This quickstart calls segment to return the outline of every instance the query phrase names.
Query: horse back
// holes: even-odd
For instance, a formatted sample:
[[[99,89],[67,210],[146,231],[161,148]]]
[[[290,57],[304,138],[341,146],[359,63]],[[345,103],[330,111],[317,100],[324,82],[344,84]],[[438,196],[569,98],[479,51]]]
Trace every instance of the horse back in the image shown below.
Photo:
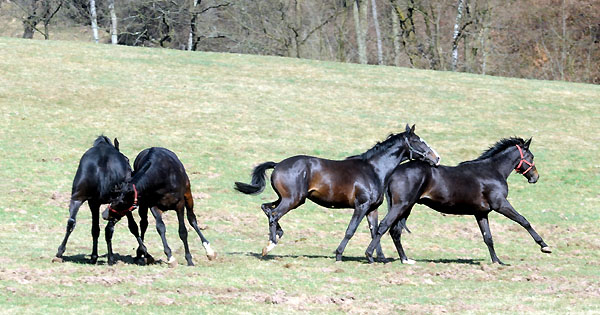
[[[109,142],[101,142],[97,140],[94,146],[86,151],[81,158],[72,186],[72,199],[81,200],[95,199],[103,203],[107,202],[109,193],[113,186],[125,180],[131,175],[131,168],[126,157],[122,154]]]
[[[371,195],[375,194],[382,197],[381,187],[378,187],[376,175],[366,162],[359,159],[337,160],[331,160],[302,155],[289,158],[279,162],[272,174],[272,182],[278,192],[284,197],[307,197],[321,206],[341,208],[354,207],[355,202],[365,202],[359,199],[379,199]]]
[[[166,203],[176,203],[183,199],[185,194],[191,192],[189,179],[182,163],[175,153],[165,148],[157,147],[153,147],[144,150],[139,153],[134,162],[134,178],[147,197],[152,196],[150,199],[156,198],[161,199],[167,196],[173,196],[173,200],[165,203],[165,207],[170,207]]]

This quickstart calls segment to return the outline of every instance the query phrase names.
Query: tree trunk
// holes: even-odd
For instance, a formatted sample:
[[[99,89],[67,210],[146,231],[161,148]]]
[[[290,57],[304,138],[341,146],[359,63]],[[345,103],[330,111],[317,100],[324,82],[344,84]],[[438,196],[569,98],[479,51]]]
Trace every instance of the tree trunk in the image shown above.
[[[353,7],[353,12],[355,23],[359,59],[359,63],[363,64],[367,64],[368,60],[367,56],[366,41],[366,31],[368,26],[367,21],[367,0],[354,0]]]
[[[93,34],[93,39],[95,43],[98,43],[99,39],[98,38],[98,29],[97,18],[95,0],[90,0],[90,6],[91,22]]]
[[[376,0],[372,0],[371,5],[372,3],[372,10],[374,25],[376,33],[377,48],[378,64],[381,65],[383,64],[383,52],[381,34],[379,25],[378,20],[378,15],[376,3]]]
[[[400,63],[400,43],[399,38],[400,32],[399,19],[396,11],[394,7],[392,7],[391,17],[392,19],[392,34],[393,38],[394,60],[394,65],[399,67]]]
[[[109,0],[108,8],[109,8],[111,19],[111,42],[114,46],[118,43],[117,22],[117,16],[116,16],[114,0]]]
[[[458,61],[458,43],[460,32],[460,23],[462,19],[462,15],[464,0],[458,0],[456,20],[455,20],[453,36],[452,49],[452,57],[451,68],[453,72],[454,70],[455,72]]]
[[[195,39],[197,32],[197,23],[198,15],[196,9],[199,4],[202,0],[193,0],[193,6],[191,12],[192,17],[190,23],[190,31],[188,41],[187,50],[190,51],[195,50],[196,45],[195,43]]]

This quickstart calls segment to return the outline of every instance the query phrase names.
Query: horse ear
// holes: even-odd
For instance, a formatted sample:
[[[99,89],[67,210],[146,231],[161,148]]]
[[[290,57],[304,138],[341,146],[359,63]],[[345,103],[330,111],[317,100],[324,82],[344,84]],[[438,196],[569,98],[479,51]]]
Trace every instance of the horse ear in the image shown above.
[[[409,124],[406,124],[405,131],[406,133],[410,133],[410,129]]]
[[[532,138],[530,138],[524,143],[523,147],[526,149],[529,149],[530,143],[531,145]]]
[[[119,150],[120,152],[119,147],[119,142],[117,138],[115,137],[114,141],[114,145],[118,152]]]
[[[410,132],[414,134],[415,129],[415,125],[414,123],[410,131]]]

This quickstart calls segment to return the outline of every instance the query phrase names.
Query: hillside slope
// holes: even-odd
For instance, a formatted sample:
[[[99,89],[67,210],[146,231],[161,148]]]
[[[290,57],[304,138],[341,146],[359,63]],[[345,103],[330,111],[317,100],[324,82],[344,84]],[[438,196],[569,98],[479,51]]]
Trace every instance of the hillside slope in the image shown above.
[[[5,310],[32,312],[42,307],[53,313],[69,305],[70,310],[182,311],[254,312],[311,311],[367,312],[371,310],[420,312],[513,312],[526,310],[599,311],[600,286],[597,272],[600,246],[597,233],[600,172],[600,86],[503,78],[467,74],[229,54],[223,54],[0,38],[0,221],[0,249],[5,253],[0,260],[0,302]],[[342,264],[335,264],[332,252],[342,238],[352,211],[324,209],[308,202],[280,220],[286,234],[270,259],[258,259],[260,250],[267,242],[267,224],[259,204],[276,199],[270,186],[261,196],[244,196],[232,190],[233,181],[248,181],[251,168],[259,162],[280,160],[291,155],[306,154],[336,159],[364,152],[391,133],[401,132],[406,123],[416,124],[416,132],[440,153],[443,164],[451,165],[474,158],[499,139],[512,136],[531,137],[541,181],[531,186],[519,174],[509,177],[510,200],[556,251],[544,256],[522,227],[497,214],[490,217],[498,255],[512,267],[489,266],[488,254],[473,218],[442,216],[424,207],[416,206],[408,224],[414,232],[404,237],[407,253],[419,263],[411,267],[397,261],[369,266],[362,256],[370,238],[365,222],[349,244]],[[191,177],[198,218],[208,229],[204,232],[220,255],[217,262],[208,262],[195,235],[189,234],[196,267],[167,269],[165,264],[143,267],[123,263],[114,267],[80,264],[90,252],[90,213],[84,205],[68,245],[64,265],[50,262],[65,232],[71,183],[81,156],[99,134],[119,138],[122,150],[132,161],[140,150],[152,146],[165,146],[178,154]],[[123,222],[117,226],[114,242],[125,263],[136,245]],[[177,259],[184,262],[174,214],[167,214],[167,236]],[[146,240],[150,253],[163,259],[162,246],[151,221]],[[397,257],[392,243],[387,237],[383,244],[387,257]],[[107,252],[101,235],[100,253]],[[382,206],[380,218],[387,212]]]

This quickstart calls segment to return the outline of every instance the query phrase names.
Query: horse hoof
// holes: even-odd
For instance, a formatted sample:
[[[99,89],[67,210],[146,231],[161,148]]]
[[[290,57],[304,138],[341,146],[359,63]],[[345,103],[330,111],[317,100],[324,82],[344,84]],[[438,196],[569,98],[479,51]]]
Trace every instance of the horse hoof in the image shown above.
[[[267,247],[264,247],[262,250],[262,255],[263,257],[267,255],[268,253]]]
[[[342,260],[342,255],[340,254],[336,254],[336,262],[341,262]]]
[[[168,262],[168,264],[169,268],[173,268],[177,266],[178,264],[177,260],[172,257],[171,257]]]
[[[53,263],[62,263],[63,261],[62,257],[54,257],[52,260]]]
[[[215,253],[214,251],[212,255],[207,255],[208,260],[211,261],[216,259],[217,255],[216,251]]]
[[[155,263],[155,259],[149,254],[145,255],[145,263],[148,265],[153,264]]]
[[[416,261],[411,259],[407,259],[409,258],[402,260],[401,259],[402,264],[407,264],[412,265],[416,263]]]
[[[545,246],[541,248],[541,251],[544,253],[550,253],[552,252],[549,246]]]

